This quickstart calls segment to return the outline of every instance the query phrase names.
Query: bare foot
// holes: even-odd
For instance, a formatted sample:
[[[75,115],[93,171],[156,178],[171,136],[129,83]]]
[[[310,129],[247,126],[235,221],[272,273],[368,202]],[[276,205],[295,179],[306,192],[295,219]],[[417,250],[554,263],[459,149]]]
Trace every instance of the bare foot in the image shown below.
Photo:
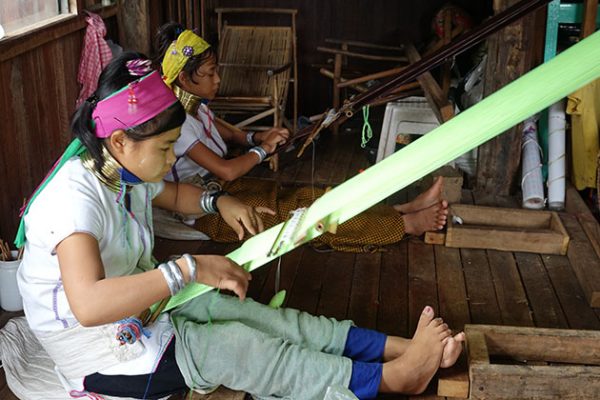
[[[408,203],[395,205],[393,206],[396,211],[404,213],[410,213],[418,211],[429,207],[437,203],[441,200],[443,185],[443,176],[438,176],[431,187],[427,190],[419,195],[414,199]]]
[[[399,357],[403,354],[411,343],[411,339],[395,336],[387,336],[386,343],[384,349],[383,358],[382,356],[384,362],[390,361]]]
[[[427,231],[433,231],[442,229],[446,223],[448,215],[448,205],[445,200],[419,211],[406,214],[403,215],[405,231],[406,233],[418,236]]]
[[[447,337],[444,341],[445,346],[444,347],[442,358],[440,365],[441,368],[448,368],[452,366],[456,361],[460,355],[462,351],[463,346],[462,344],[465,340],[465,335],[463,331],[453,336]]]
[[[418,394],[424,391],[440,365],[444,349],[444,340],[451,336],[448,326],[439,318],[434,318],[434,313],[432,308],[428,306],[423,310],[413,339],[402,356],[392,361],[384,363],[380,391],[391,393]]]

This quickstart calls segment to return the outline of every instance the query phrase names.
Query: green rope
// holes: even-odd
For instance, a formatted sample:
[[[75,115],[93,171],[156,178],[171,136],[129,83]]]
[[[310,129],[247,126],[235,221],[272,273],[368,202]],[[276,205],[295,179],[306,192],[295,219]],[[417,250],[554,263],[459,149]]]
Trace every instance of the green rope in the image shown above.
[[[365,148],[370,139],[372,138],[373,134],[372,128],[369,122],[369,111],[370,105],[365,105],[362,110],[363,114],[363,121],[364,119],[362,130],[362,137],[361,148]]]

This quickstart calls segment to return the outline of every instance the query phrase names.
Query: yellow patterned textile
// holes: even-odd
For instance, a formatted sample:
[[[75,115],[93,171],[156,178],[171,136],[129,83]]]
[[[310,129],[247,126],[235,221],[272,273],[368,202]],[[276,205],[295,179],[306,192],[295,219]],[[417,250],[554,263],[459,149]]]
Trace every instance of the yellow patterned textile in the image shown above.
[[[326,233],[315,239],[311,243],[318,246],[325,245],[338,251],[355,252],[372,252],[380,250],[382,246],[400,241],[405,235],[404,221],[401,215],[390,206],[379,204],[339,225],[336,234]],[[276,182],[266,180],[250,178],[241,178],[225,184],[223,188],[244,203],[253,207],[262,206],[268,207],[277,212],[276,216],[263,214],[262,218],[266,229],[288,219],[290,211],[300,208],[309,206],[313,201],[313,187],[279,187]],[[201,217],[196,220],[195,228],[209,235],[214,241],[231,243],[239,241],[235,233],[218,214]],[[325,191],[319,188],[314,188],[314,198],[320,197]]]
[[[163,77],[165,83],[171,86],[178,76],[190,57],[198,55],[202,53],[208,49],[211,46],[199,36],[194,33],[190,30],[184,30],[179,36],[177,40],[170,45],[165,55],[162,63]]]
[[[568,96],[567,113],[571,115],[571,137],[572,155],[571,160],[572,164],[571,173],[572,180],[577,190],[582,190],[586,188],[592,188],[596,186],[597,161],[600,148],[600,138],[599,134],[600,128],[600,78],[579,89],[575,92]]]

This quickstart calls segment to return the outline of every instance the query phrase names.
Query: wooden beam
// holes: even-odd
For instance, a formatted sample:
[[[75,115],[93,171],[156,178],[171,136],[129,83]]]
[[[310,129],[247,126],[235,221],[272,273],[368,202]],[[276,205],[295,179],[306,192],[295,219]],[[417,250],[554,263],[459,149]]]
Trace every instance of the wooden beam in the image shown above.
[[[461,398],[465,399],[469,397],[469,376],[466,355],[463,353],[455,365],[447,369],[440,369],[438,372],[438,383],[437,396],[442,397]]]
[[[563,223],[568,232],[571,239],[567,255],[569,259],[571,266],[582,288],[587,300],[591,307],[600,307],[600,259],[596,253],[583,229],[575,216],[564,214],[561,217]]]
[[[454,111],[452,106],[444,95],[442,90],[431,74],[430,72],[426,72],[417,77],[417,80],[423,89],[424,93],[439,122],[442,123],[446,122],[454,116]],[[407,43],[405,46],[406,53],[411,63],[415,63],[421,60],[421,56],[412,43]]]
[[[215,8],[215,12],[219,14],[232,13],[270,13],[287,14],[296,15],[298,11],[297,9],[273,8],[264,8],[256,7],[238,8],[233,7],[231,8]]]
[[[366,42],[359,41],[345,40],[329,38],[326,38],[324,42],[329,43],[344,45],[374,49],[385,50],[399,51],[400,52],[404,50],[403,46],[397,47],[399,46],[390,46],[386,45],[374,44]]]
[[[446,237],[445,233],[441,232],[426,232],[425,235],[424,241],[426,244],[439,245],[444,245],[445,243],[445,237]]]
[[[450,206],[450,216],[447,227],[445,244],[449,247],[484,249],[492,249],[506,251],[520,251],[547,254],[566,254],[569,243],[569,237],[556,212],[554,212],[499,208],[456,204]]]
[[[583,399],[596,399],[600,389],[600,332],[553,329],[476,325],[467,325],[465,329],[468,355],[469,359],[470,399],[490,399],[505,400],[518,398],[547,400],[554,399],[578,400]],[[513,364],[507,363],[492,363],[492,356],[504,356],[517,361]],[[572,363],[570,364],[547,365],[547,361],[555,361]],[[532,363],[528,360],[537,360]]]
[[[520,327],[489,325],[467,325],[466,329],[469,333],[478,332],[485,336],[487,349],[490,355],[514,358],[515,360],[540,361],[575,364],[600,365],[600,331],[588,330],[556,329],[528,327]]]
[[[322,75],[333,80],[334,78],[334,72],[325,68],[320,68],[319,72]],[[364,92],[368,90],[367,88],[362,85],[356,84],[358,85],[352,85],[351,88],[359,92]],[[345,82],[347,79],[341,76],[339,78],[339,82]]]
[[[325,47],[319,46],[318,45],[317,50],[319,51],[336,55],[340,54],[344,56],[363,59],[369,60],[380,61],[386,61],[407,62],[407,57],[387,56],[382,56],[367,54],[359,53],[343,50]]]
[[[584,7],[581,37],[585,38],[590,35],[596,31],[596,18],[598,10],[598,0],[584,0]]]
[[[532,56],[536,53],[531,48],[536,27],[534,16],[530,14],[515,22],[505,29],[488,38],[488,44],[484,91],[484,98],[509,83],[517,79],[532,68]],[[492,139],[479,147],[478,152],[476,183],[476,188],[497,195],[511,195],[517,190],[520,174],[522,134],[519,124],[508,130],[503,134]],[[498,13],[512,5],[518,4],[521,0],[494,0],[494,11]]]

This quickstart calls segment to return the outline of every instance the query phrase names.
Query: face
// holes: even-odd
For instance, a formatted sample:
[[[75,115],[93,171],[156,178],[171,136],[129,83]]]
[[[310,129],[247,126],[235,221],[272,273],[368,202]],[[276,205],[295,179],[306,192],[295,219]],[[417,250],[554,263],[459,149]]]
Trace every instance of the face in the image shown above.
[[[124,167],[145,182],[160,182],[163,178],[170,170],[176,159],[173,147],[180,135],[181,128],[179,127],[142,141],[135,141],[130,139],[125,136],[121,139],[121,142],[116,144],[117,148],[117,152],[111,152]]]
[[[180,82],[182,89],[202,98],[210,100],[214,99],[219,88],[221,79],[218,73],[218,67],[215,56],[211,58],[197,69],[193,74],[192,79],[188,76],[183,77]]]

